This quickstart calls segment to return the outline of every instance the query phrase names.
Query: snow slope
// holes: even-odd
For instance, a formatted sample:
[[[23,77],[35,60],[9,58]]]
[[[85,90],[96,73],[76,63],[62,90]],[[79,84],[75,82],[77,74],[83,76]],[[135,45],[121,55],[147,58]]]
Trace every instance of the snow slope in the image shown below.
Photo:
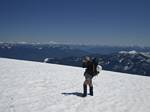
[[[102,71],[100,75],[93,80],[94,86],[94,96],[88,96],[85,98],[80,97],[82,90],[82,84],[84,80],[83,74],[84,70],[81,68],[50,64],[36,62],[24,61],[0,58],[0,112],[150,112],[150,77],[147,77],[134,75],[119,73],[106,71]]]

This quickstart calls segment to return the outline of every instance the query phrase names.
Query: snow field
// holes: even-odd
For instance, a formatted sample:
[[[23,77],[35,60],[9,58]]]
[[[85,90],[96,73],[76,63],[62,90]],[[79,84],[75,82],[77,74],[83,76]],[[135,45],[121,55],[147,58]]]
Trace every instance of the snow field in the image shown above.
[[[94,89],[94,96],[89,96],[89,95],[85,98],[80,97],[82,92],[82,86],[84,79],[83,75],[84,71],[84,68],[66,66],[53,64],[49,64],[36,62],[15,60],[10,59],[0,58],[0,112],[150,112],[150,77],[141,76],[121,73],[106,71],[103,70],[99,76],[93,79]]]

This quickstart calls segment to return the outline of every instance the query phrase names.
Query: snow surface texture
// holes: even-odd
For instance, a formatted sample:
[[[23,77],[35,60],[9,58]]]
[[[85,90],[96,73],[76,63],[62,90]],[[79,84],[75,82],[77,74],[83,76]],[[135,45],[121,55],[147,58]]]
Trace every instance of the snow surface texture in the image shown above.
[[[83,74],[84,70],[83,68],[64,66],[60,65],[26,61],[22,61],[9,59],[0,58],[0,112],[150,112],[150,77],[147,77],[134,75],[119,73],[106,71],[102,71],[101,74],[93,79],[94,89],[94,96],[88,96],[84,98],[80,97],[82,92],[82,86],[84,79]]]

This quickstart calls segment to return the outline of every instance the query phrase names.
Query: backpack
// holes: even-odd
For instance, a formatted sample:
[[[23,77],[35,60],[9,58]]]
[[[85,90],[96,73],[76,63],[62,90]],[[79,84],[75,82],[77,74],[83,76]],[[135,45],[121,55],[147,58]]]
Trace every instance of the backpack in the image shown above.
[[[94,76],[98,75],[101,71],[102,70],[102,66],[100,65],[99,64],[99,60],[96,58],[95,57],[92,61],[93,65],[93,72],[94,70],[93,75]]]

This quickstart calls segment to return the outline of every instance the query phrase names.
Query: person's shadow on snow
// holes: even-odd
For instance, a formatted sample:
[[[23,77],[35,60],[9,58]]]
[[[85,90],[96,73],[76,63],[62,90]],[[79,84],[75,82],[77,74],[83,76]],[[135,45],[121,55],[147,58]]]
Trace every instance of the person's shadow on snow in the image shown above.
[[[70,93],[61,93],[66,96],[73,95],[80,97],[82,97],[83,94],[78,92],[74,92]]]

